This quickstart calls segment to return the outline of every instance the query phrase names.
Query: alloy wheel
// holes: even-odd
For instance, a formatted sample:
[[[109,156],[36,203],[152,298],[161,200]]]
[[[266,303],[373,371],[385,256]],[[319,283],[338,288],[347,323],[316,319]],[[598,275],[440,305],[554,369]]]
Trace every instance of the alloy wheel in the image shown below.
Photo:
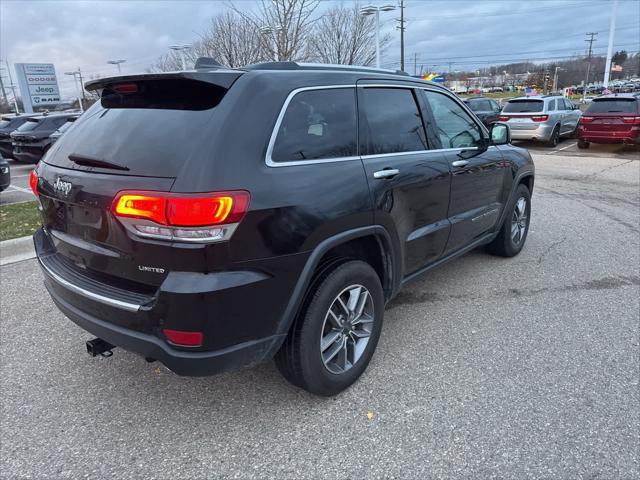
[[[516,202],[512,216],[511,229],[511,238],[514,245],[518,245],[523,241],[527,226],[527,201],[524,197],[520,197]]]
[[[323,364],[332,374],[341,374],[352,368],[361,358],[367,346],[372,332],[374,319],[374,308],[372,296],[368,290],[362,285],[351,285],[340,292],[332,303],[325,317],[321,333],[320,347]]]

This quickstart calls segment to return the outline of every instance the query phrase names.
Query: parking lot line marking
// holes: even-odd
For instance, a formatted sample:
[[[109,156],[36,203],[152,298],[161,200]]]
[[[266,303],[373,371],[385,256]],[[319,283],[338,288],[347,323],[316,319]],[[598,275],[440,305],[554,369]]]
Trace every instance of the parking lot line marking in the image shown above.
[[[33,194],[33,192],[31,190],[13,185],[9,185],[11,186],[8,188],[12,188],[18,191],[25,193]]]
[[[562,151],[577,145],[577,142],[558,149],[555,151]]]
[[[29,177],[30,175],[31,174],[26,174],[24,175],[12,175],[11,178],[20,178]]]

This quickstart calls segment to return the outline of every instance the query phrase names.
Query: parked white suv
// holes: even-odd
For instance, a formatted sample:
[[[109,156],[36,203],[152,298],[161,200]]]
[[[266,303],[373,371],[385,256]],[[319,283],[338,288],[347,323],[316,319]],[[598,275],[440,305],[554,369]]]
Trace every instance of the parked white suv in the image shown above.
[[[558,143],[561,136],[571,136],[575,134],[581,114],[581,110],[569,100],[561,96],[533,96],[516,98],[508,101],[503,108],[500,116],[499,121],[508,123],[511,131],[511,138],[515,140],[534,140],[546,142],[548,146],[555,147]]]

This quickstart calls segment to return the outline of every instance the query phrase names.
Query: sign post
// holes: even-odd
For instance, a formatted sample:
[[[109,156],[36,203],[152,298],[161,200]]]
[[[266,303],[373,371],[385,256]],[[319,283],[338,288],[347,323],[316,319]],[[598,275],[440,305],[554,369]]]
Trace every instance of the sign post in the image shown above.
[[[37,64],[23,63],[16,63],[15,68],[18,84],[22,97],[25,112],[33,113],[33,107],[52,105],[60,103],[60,94],[55,69],[53,64],[38,63]]]

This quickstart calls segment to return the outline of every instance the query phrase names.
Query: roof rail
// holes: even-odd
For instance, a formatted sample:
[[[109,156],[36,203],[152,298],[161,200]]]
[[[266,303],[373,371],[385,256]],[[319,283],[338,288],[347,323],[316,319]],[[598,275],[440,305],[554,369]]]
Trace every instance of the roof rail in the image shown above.
[[[291,62],[286,61],[284,62],[266,62],[249,65],[243,68],[246,70],[337,70],[357,72],[381,73],[406,76],[410,75],[404,71],[353,65],[333,64],[313,63]]]

